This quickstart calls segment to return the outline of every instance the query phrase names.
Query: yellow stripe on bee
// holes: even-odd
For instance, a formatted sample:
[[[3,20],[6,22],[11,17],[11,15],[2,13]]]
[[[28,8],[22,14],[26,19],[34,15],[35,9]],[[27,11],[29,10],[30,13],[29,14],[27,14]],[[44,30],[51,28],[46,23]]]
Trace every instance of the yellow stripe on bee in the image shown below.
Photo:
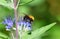
[[[34,17],[30,15],[29,14],[29,19],[30,17],[33,21],[34,19]]]

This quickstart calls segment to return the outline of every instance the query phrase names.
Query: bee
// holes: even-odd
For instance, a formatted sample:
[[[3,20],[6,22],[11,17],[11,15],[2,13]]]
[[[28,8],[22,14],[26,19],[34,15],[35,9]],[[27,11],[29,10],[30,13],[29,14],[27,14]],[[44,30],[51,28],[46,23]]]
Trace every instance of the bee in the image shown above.
[[[27,15],[23,16],[22,18],[22,15],[19,22],[18,23],[20,31],[22,31],[26,32],[30,35],[32,31],[32,24],[34,20],[34,17],[31,15]]]
[[[34,21],[34,17],[31,15],[25,15],[23,19],[26,23],[27,22],[32,23]]]
[[[26,24],[25,28],[28,32],[29,36],[32,32],[32,22],[34,21],[34,17],[31,15],[25,15],[23,19],[23,20]]]

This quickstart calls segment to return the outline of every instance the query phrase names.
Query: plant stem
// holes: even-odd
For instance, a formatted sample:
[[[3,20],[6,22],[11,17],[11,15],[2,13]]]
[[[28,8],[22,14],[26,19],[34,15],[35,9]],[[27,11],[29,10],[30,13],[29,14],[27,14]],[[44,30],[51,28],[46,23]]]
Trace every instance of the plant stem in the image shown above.
[[[21,0],[18,0],[16,7],[17,8],[18,8],[20,1]]]
[[[18,39],[18,26],[17,22],[18,22],[17,14],[17,10],[16,9],[14,10],[15,14],[16,22],[15,20],[16,26],[16,39]]]
[[[16,39],[18,39],[18,23],[17,25],[18,19],[18,15],[16,6],[17,4],[17,0],[14,0],[14,10],[15,18],[16,22],[15,20],[16,26]]]
[[[13,32],[11,30],[12,39],[15,39],[14,36]]]
[[[20,31],[19,34],[20,35],[20,39],[22,39],[22,31]]]

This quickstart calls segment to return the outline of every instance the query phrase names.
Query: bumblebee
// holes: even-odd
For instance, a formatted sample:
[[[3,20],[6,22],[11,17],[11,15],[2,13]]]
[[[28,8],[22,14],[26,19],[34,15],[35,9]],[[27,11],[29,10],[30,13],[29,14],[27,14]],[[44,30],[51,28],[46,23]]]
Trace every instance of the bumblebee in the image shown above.
[[[27,25],[26,27],[28,31],[29,36],[30,35],[32,30],[32,26],[31,25],[34,20],[34,17],[31,15],[25,15],[23,19],[23,22],[24,20]]]
[[[31,23],[34,21],[34,17],[31,15],[25,15],[23,19],[25,21]]]

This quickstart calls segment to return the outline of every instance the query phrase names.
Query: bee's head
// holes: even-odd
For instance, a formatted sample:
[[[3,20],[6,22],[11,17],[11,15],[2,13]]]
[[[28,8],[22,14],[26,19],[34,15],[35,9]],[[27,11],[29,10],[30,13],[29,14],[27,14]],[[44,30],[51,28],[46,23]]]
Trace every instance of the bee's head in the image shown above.
[[[30,15],[25,15],[23,20],[30,22],[33,22],[34,21],[34,17]]]

